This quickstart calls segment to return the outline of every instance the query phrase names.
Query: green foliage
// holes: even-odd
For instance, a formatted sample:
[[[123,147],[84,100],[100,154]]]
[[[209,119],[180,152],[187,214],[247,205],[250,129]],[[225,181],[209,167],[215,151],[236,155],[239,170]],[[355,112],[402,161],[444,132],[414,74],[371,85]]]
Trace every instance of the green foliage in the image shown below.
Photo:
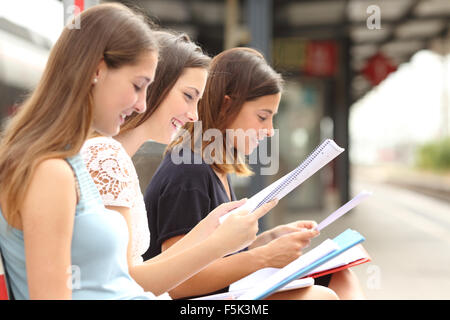
[[[450,137],[447,138],[430,142],[425,144],[418,149],[417,156],[417,163],[419,167],[426,169],[436,170],[440,171],[445,170],[450,170]]]

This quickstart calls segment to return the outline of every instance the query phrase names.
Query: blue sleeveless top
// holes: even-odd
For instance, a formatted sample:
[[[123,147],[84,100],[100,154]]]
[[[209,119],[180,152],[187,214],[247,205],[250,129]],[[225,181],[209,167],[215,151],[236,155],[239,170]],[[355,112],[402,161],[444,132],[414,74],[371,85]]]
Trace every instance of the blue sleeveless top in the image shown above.
[[[126,222],[120,213],[105,208],[98,190],[86,168],[81,156],[79,154],[65,160],[71,165],[79,185],[80,197],[76,209],[71,247],[71,270],[67,270],[68,278],[67,283],[72,285],[72,299],[154,299],[155,297],[152,293],[144,291],[129,275],[127,261],[128,230]],[[15,299],[29,299],[26,269],[23,232],[8,225],[0,209],[0,247],[4,260],[4,267]]]

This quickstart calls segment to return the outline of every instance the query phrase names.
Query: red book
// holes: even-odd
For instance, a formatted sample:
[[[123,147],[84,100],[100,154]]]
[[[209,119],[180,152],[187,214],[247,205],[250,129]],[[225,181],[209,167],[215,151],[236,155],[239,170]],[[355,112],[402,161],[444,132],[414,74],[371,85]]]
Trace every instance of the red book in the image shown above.
[[[4,271],[1,254],[0,252],[0,300],[9,300],[8,290],[7,288],[6,277]]]

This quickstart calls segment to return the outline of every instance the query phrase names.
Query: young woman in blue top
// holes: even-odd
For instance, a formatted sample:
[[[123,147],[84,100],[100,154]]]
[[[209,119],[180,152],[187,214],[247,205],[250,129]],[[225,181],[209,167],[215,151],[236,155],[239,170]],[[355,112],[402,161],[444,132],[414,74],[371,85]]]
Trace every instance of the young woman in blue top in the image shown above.
[[[155,297],[152,293],[146,292],[133,280],[128,271],[127,258],[128,232],[125,220],[119,213],[105,208],[99,193],[78,152],[93,129],[106,137],[116,135],[127,114],[146,111],[146,90],[154,78],[158,57],[158,47],[153,34],[144,18],[120,4],[101,4],[81,13],[79,30],[66,26],[51,52],[42,77],[36,88],[7,126],[0,143],[0,248],[4,259],[6,272],[15,299],[150,299]],[[210,237],[216,237],[235,229],[237,237],[225,248],[203,241],[200,253],[191,257],[205,265],[204,253],[214,253],[219,257],[248,244],[255,237],[257,230],[257,218],[243,212],[227,227],[217,226],[219,216],[243,203],[236,202],[228,207],[223,206],[214,211],[203,229],[214,232]]]

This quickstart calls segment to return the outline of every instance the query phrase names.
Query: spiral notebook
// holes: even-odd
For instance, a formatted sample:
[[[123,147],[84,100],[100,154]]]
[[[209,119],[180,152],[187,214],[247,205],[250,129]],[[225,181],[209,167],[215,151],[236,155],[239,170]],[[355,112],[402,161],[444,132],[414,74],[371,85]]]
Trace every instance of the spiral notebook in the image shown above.
[[[278,201],[307,179],[344,151],[344,149],[340,147],[331,139],[326,139],[318,146],[312,152],[300,165],[290,172],[253,196],[242,206],[236,209],[231,211],[220,218],[221,223],[231,214],[246,209],[252,212],[264,204],[271,201],[276,198]]]

